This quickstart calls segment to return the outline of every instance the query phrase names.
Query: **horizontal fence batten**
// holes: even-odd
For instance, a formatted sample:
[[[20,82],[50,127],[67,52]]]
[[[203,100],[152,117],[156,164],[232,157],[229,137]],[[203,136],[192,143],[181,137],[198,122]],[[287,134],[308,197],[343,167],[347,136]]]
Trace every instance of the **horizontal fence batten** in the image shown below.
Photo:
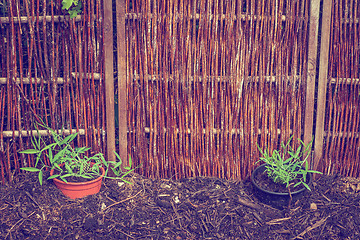
[[[261,79],[265,79],[266,82],[275,82],[279,79],[285,78],[287,81],[295,77],[289,76],[278,76],[280,77],[272,76],[266,76],[264,77],[248,77],[248,81],[258,82]],[[19,84],[23,83],[24,84],[33,84],[42,82],[46,85],[47,81],[43,81],[40,77],[38,78],[23,78],[21,81],[21,78],[16,78],[16,83]],[[210,76],[206,77],[207,81],[229,82],[232,78],[233,79],[237,77],[225,76]],[[360,78],[339,78],[339,82],[343,84],[344,80],[346,84],[356,83],[357,85],[360,81]],[[152,81],[163,81],[162,77],[158,76],[151,75],[147,75],[145,80]],[[63,84],[67,81],[63,78],[59,77],[55,79],[54,83]],[[92,79],[92,73],[85,74],[81,74],[83,79]],[[94,73],[93,80],[100,80],[101,78],[100,73]],[[0,84],[7,84],[7,78],[0,78]],[[337,78],[331,78],[331,83],[334,84],[337,82]],[[204,77],[197,77],[199,82],[203,82]],[[139,80],[141,76],[137,75],[134,78],[134,80]],[[195,81],[193,77],[188,78],[191,82]],[[76,73],[71,73],[73,78],[76,78]],[[174,80],[174,76],[170,76],[169,79]],[[301,76],[296,76],[295,79],[298,80]]]
[[[341,18],[341,23],[354,23],[354,22],[358,24],[359,22],[359,18],[353,19],[355,18],[343,18],[342,20]]]
[[[41,22],[45,21],[46,22],[58,22],[73,21],[78,22],[82,20],[82,15],[79,15],[72,19],[68,16],[60,15],[53,16],[42,16],[31,18],[25,16],[9,18],[11,17],[0,17],[0,23],[5,24],[10,24],[12,19],[16,23],[27,23],[31,21],[34,22],[38,21]],[[256,20],[270,19],[276,17],[271,15],[267,16],[243,14],[230,17],[225,14],[217,14],[219,15],[210,14],[209,16],[210,20],[216,19],[217,20],[231,20],[236,21],[239,19],[243,20],[243,21],[251,19]],[[141,13],[126,13],[126,20],[137,20],[146,16]],[[200,14],[195,14],[195,18],[193,14],[188,16],[192,19],[196,19],[196,20],[200,19]],[[175,14],[177,19],[181,19],[185,16],[182,14]],[[157,16],[154,14],[149,14],[145,17],[150,18],[154,18]],[[282,21],[286,21],[287,18],[285,14],[280,17]],[[304,16],[298,18],[305,20]],[[162,15],[160,16],[166,17],[166,15]],[[349,21],[348,19],[343,21]]]
[[[331,78],[331,84],[336,84],[338,80],[339,82],[340,83],[351,84],[353,83],[358,84],[360,83],[360,79],[358,78],[339,78],[337,81],[337,78]]]
[[[3,24],[8,24],[12,22],[12,21],[15,23],[27,23],[31,21],[32,22],[37,22],[37,21],[41,22],[45,21],[46,22],[53,22],[51,21],[58,22],[73,21],[78,22],[82,20],[82,15],[79,15],[71,19],[70,18],[69,16],[59,15],[56,15],[52,16],[42,16],[30,18],[26,16],[16,17],[0,17],[0,23]]]
[[[48,130],[28,130],[30,131],[24,130],[20,130],[10,131],[11,130],[7,131],[0,132],[0,137],[1,135],[5,138],[9,138],[16,137],[16,138],[21,137],[25,137],[36,136],[34,137],[43,136],[51,136],[51,132]],[[86,130],[84,129],[65,129],[63,130],[55,130],[56,133],[60,135],[64,135],[66,136],[72,134],[77,133],[80,135],[84,135],[86,134]],[[102,135],[104,135],[107,133],[104,131],[102,131]],[[94,129],[94,132],[97,133],[97,129]],[[88,132],[90,131],[88,130],[87,130]]]
[[[38,84],[42,83],[47,84],[48,82],[39,77],[40,78],[35,78],[31,77],[33,78],[16,78],[15,81],[18,84],[22,84],[20,83],[27,84],[33,84],[37,83]],[[90,73],[84,74],[84,73],[80,76],[84,79],[89,79],[100,80],[101,78],[101,77],[100,73],[96,73],[92,74]],[[59,78],[55,78],[55,80],[50,82],[52,82],[58,84],[63,84],[67,82],[67,80],[62,77],[57,77]],[[0,78],[0,84],[7,84],[8,80],[8,78]],[[79,77],[79,73],[71,73],[72,77],[74,78]]]
[[[211,130],[209,130],[203,129],[202,132],[204,134],[208,133],[217,134],[225,134],[240,135],[244,134],[244,130],[240,129],[232,129],[231,131],[227,130],[217,129],[219,128],[215,128]],[[159,133],[159,129],[155,130],[148,127],[145,127],[144,130],[145,133],[152,133],[156,132]],[[172,128],[163,128],[163,133],[170,132],[171,132],[170,129]],[[256,134],[260,135],[263,134],[264,131],[260,129],[258,129],[258,133]],[[175,133],[179,135],[180,131],[178,128],[175,128]],[[187,129],[186,134],[192,134],[192,133],[191,129]],[[282,131],[280,130],[282,129],[277,129],[277,134],[280,135]],[[127,132],[131,134],[136,132],[135,130],[131,131],[131,130]],[[271,131],[267,129],[268,130],[264,133],[266,134],[269,134],[270,132]],[[290,134],[292,134],[292,132],[294,131],[290,130]],[[195,132],[196,135],[199,132]]]
[[[45,81],[40,78],[26,78],[20,79],[22,78],[16,78],[15,81],[16,84],[22,84],[20,83],[27,84],[38,84],[42,83],[47,84],[48,82],[49,81]],[[55,78],[54,82],[53,80],[52,82],[58,84],[63,84],[67,81],[63,78],[59,77],[60,78]],[[0,78],[0,84],[7,84],[8,82],[8,78]]]
[[[215,19],[216,20],[231,20],[236,21],[239,19],[243,20],[243,21],[251,19],[256,20],[271,19],[279,16],[277,16],[267,15],[269,16],[263,15],[256,15],[244,14],[229,16],[231,15],[221,14],[210,14],[208,15],[203,15],[201,16],[207,17],[211,20]],[[143,18],[158,18],[159,16],[163,17],[167,17],[166,13],[162,15],[151,14],[153,13],[148,14],[136,13],[126,13],[126,20],[135,20]],[[197,20],[200,19],[201,14],[195,14],[194,18],[194,14],[190,14],[188,18]],[[177,20],[184,19],[182,18],[186,15],[178,13],[180,14],[176,14],[172,15],[175,16]],[[281,15],[280,17],[283,22],[287,19],[286,15]],[[298,18],[305,20],[303,16]]]
[[[277,81],[285,79],[286,81],[290,81],[294,79],[294,78],[299,81],[300,77],[299,75],[295,76],[266,76],[262,77],[256,76],[251,76],[245,77],[249,82],[258,82],[262,79],[265,79],[265,82],[277,82]],[[204,82],[204,78],[209,82],[215,81],[220,82],[229,82],[233,79],[238,81],[239,77],[235,76],[209,76],[205,77],[199,76],[197,77],[191,76],[187,78],[191,82],[197,81],[202,82]],[[164,77],[157,75],[146,75],[144,80],[151,81],[164,81]],[[173,81],[179,78],[176,78],[172,75],[170,75],[166,77],[168,77],[168,81]],[[133,77],[133,81],[137,81],[141,79],[140,74],[139,76],[138,74]],[[244,77],[239,78],[243,81]],[[185,80],[187,79],[185,79],[181,78],[179,79]]]
[[[325,132],[324,135],[324,137],[330,137],[347,138],[359,138],[359,133],[343,132]]]

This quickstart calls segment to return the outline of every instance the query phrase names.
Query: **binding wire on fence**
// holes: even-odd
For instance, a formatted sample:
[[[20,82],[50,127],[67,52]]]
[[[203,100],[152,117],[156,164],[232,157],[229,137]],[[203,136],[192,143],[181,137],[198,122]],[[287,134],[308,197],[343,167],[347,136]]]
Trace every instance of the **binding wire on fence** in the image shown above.
[[[359,27],[360,9],[360,3],[357,1],[333,1],[331,20],[329,69],[329,75],[327,83],[327,99],[325,125],[324,129],[326,133],[324,149],[324,159],[321,166],[323,171],[329,174],[339,173],[348,176],[360,177],[360,166],[359,162],[360,154],[360,142],[359,138],[360,126],[360,90],[359,86],[360,82],[360,31]]]
[[[246,177],[258,159],[257,142],[261,148],[267,147],[271,151],[279,146],[281,141],[287,141],[293,134],[295,139],[302,137],[304,120],[304,101],[306,85],[309,11],[309,1],[305,0],[296,1],[274,0],[266,1],[250,0],[228,1],[175,0],[163,1],[152,1],[128,0],[127,4],[128,94],[128,107],[129,151],[138,163],[142,163],[141,174],[154,178],[171,177],[214,176],[231,179]]]
[[[31,147],[31,137],[38,135],[49,136],[49,132],[39,126],[40,132],[35,131],[35,123],[43,123],[56,130],[63,129],[62,133],[67,134],[78,132],[83,136],[78,139],[77,144],[92,147],[91,151],[104,151],[104,137],[102,133],[105,128],[104,123],[104,117],[103,60],[102,49],[103,29],[101,19],[101,1],[86,0],[82,1],[82,14],[73,19],[69,19],[68,13],[61,9],[61,0],[27,1],[10,0],[1,2],[0,9],[0,143],[0,178],[3,183],[7,177],[10,182],[14,173],[18,172],[20,167],[34,165],[34,159],[30,156],[19,155],[19,151]]]

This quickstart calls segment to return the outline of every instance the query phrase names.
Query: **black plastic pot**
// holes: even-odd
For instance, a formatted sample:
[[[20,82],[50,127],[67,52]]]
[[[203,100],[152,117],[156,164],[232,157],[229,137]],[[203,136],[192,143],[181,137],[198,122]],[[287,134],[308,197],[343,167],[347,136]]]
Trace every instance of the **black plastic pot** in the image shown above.
[[[254,186],[255,194],[258,199],[264,203],[279,209],[283,209],[283,208],[288,206],[289,204],[290,198],[291,200],[289,193],[286,193],[274,192],[261,188],[257,182],[255,181],[255,177],[259,174],[263,173],[266,169],[266,164],[261,164],[263,165],[258,166],[253,172],[251,176],[251,180]],[[296,190],[298,191],[291,192],[292,202],[295,202],[303,196],[308,190],[304,187],[300,188],[302,189]],[[310,186],[312,182],[312,175],[309,173],[307,173],[306,182],[306,184]]]

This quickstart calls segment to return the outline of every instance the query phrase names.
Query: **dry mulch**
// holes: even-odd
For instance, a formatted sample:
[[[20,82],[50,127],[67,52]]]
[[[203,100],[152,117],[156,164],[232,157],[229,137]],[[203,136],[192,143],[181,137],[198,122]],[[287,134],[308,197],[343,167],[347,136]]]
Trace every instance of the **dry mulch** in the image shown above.
[[[13,185],[0,185],[0,239],[178,239],[344,239],[360,239],[360,180],[335,176],[324,176],[313,183],[313,191],[308,193],[299,201],[293,203],[290,209],[279,210],[263,204],[254,196],[250,181],[228,181],[223,179],[202,177],[174,181],[169,179],[151,180],[135,174],[129,180],[134,183],[130,185],[116,180],[105,180],[100,193],[80,199],[72,200],[62,195],[51,181],[45,181],[44,186],[39,185],[35,174],[25,173],[15,177]]]

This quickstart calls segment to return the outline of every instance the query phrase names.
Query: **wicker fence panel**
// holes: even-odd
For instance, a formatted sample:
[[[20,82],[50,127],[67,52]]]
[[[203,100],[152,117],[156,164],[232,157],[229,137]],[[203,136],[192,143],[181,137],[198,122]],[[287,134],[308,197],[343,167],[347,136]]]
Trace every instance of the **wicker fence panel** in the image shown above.
[[[78,145],[84,145],[92,147],[92,151],[104,151],[104,116],[103,62],[102,45],[103,33],[101,7],[101,1],[83,0],[83,14],[74,19],[64,18],[68,14],[61,9],[61,0],[41,1],[32,0],[28,1],[10,0],[1,2],[0,9],[0,143],[0,178],[3,183],[6,178],[11,181],[12,175],[22,167],[34,164],[34,158],[18,154],[19,151],[31,147],[30,137],[36,134],[34,122],[43,122],[53,129],[65,129],[63,133],[78,132],[82,135],[77,142]],[[38,132],[43,136],[50,135],[46,130]]]
[[[309,1],[304,0],[298,1],[273,0],[267,1],[248,0],[232,1],[202,1],[198,0],[184,1],[135,1],[127,2],[127,12],[128,106],[129,151],[137,163],[142,163],[141,173],[150,177],[173,177],[177,178],[203,175],[230,178],[244,178],[253,167],[258,157],[257,142],[262,148],[266,146],[271,150],[278,147],[281,141],[287,141],[292,134],[295,139],[300,138],[303,133],[307,64],[307,49],[309,14]]]
[[[359,27],[360,7],[360,2],[356,0],[348,1],[333,1],[331,17],[330,48],[328,75],[327,83],[326,114],[324,128],[325,133],[323,159],[320,166],[323,171],[330,174],[339,173],[348,176],[360,177],[360,143],[359,139],[360,125],[360,90],[359,86],[360,72],[360,31]]]
[[[34,136],[34,122],[43,121],[54,129],[66,128],[65,134],[78,131],[81,136],[76,144],[91,146],[93,151],[111,152],[116,141],[114,132],[106,137],[106,129],[114,129],[110,103],[115,104],[112,94],[105,95],[119,83],[116,94],[121,115],[127,111],[127,122],[122,116],[114,116],[120,124],[117,135],[121,155],[126,157],[126,145],[136,165],[142,164],[138,171],[145,176],[158,178],[169,177],[179,178],[203,175],[234,179],[247,177],[258,158],[257,143],[271,151],[291,137],[311,139],[312,114],[316,113],[314,166],[327,173],[339,173],[351,176],[359,176],[360,143],[359,138],[359,66],[359,14],[360,9],[358,0],[338,1],[324,0],[322,7],[323,26],[321,35],[320,68],[316,68],[316,47],[308,46],[317,38],[315,25],[319,2],[308,0],[237,0],[225,1],[185,0],[148,1],[136,0],[113,1],[113,9],[123,13],[125,4],[125,16],[103,16],[102,11],[111,12],[111,0],[83,0],[83,15],[71,20],[65,19],[60,0],[29,1],[9,0],[0,5],[0,108],[0,181],[10,180],[20,167],[34,164],[34,159],[20,155],[17,151],[30,147],[30,136]],[[112,69],[111,37],[103,33],[111,30],[113,20],[123,35],[115,37],[117,57],[114,74],[103,69]],[[328,9],[331,20],[330,28],[325,24]],[[319,82],[314,83],[316,72],[319,73]],[[318,108],[313,111],[314,99]],[[48,135],[47,131],[39,131],[43,135]],[[300,144],[295,140],[293,146]]]

